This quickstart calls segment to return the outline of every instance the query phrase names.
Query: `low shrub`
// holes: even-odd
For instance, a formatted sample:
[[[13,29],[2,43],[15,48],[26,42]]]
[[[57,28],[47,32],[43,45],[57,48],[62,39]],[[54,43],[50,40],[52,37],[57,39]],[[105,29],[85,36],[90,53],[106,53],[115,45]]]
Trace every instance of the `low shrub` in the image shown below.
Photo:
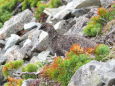
[[[39,62],[32,64],[27,64],[26,66],[22,67],[22,72],[26,72],[28,73],[26,74],[25,74],[21,77],[25,79],[32,78],[36,78],[38,77],[34,74],[36,72],[43,66],[43,64]],[[35,72],[32,74],[29,74],[28,72]]]
[[[107,45],[103,44],[100,44],[96,47],[95,52],[96,56],[96,60],[102,60],[109,54],[110,50],[110,49]]]
[[[7,79],[8,76],[12,76],[10,74],[10,72],[15,70],[19,68],[23,65],[23,60],[19,60],[15,61],[9,62],[4,65],[2,69],[2,72],[5,78],[6,77]]]
[[[90,37],[95,36],[101,33],[102,27],[102,25],[98,23],[97,24],[89,23],[84,29],[84,34],[88,36],[92,36]]]
[[[18,79],[10,77],[8,77],[8,82],[3,85],[6,86],[22,86],[23,79]]]
[[[42,72],[42,76],[45,77],[49,77],[49,78],[59,82],[60,84],[61,82],[61,86],[67,86],[71,78],[78,68],[87,63],[91,61],[90,57],[89,59],[88,57],[90,56],[86,54],[82,54],[84,53],[82,48],[79,46],[75,44],[75,45],[71,47],[69,52],[68,52],[66,57],[65,58],[57,57],[55,58],[53,62],[49,65],[45,66]],[[79,51],[81,52],[78,52]]]
[[[97,13],[98,15],[97,16],[93,16],[87,24],[83,31],[83,33],[87,36],[93,37],[97,35],[101,34],[103,29],[102,28],[110,21],[114,20],[115,18],[115,8],[113,8],[113,5],[112,7],[107,9],[103,8],[99,8]]]
[[[21,3],[22,3],[22,10],[28,9],[29,7],[29,9],[33,8],[37,9],[35,11],[35,17],[39,19],[42,14],[43,10],[47,7],[49,8],[53,8],[57,7],[61,5],[61,0],[0,0],[0,28],[3,26],[4,22],[8,20],[10,18],[12,18],[10,17],[14,15],[12,14],[15,9],[17,6],[18,5]]]

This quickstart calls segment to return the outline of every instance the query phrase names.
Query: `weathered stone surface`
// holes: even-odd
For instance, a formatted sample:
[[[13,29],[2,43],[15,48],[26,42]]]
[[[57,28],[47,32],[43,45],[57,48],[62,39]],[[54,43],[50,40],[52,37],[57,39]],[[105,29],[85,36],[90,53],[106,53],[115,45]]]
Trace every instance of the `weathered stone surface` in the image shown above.
[[[104,86],[102,85],[107,86],[114,86],[115,84],[115,70],[114,72],[115,66],[115,59],[112,60],[107,62],[105,62],[91,61],[91,62],[85,65],[78,69],[74,75],[73,76],[68,86]]]
[[[28,80],[24,80],[22,86],[39,86],[39,84],[40,80],[36,79],[26,79]]]
[[[1,40],[0,41],[0,48],[3,48],[5,45],[5,41]]]
[[[34,29],[33,29],[29,31],[22,36],[21,37],[17,42],[16,44],[18,44],[22,46],[23,46],[23,43],[21,43],[27,39],[31,39],[32,40],[37,39],[38,41],[39,37],[39,36],[41,32],[42,31],[38,30],[38,28]]]
[[[31,58],[32,52],[31,53],[32,45],[32,41],[29,39],[28,39],[24,42],[23,47],[21,47],[20,51],[24,56],[24,58]]]
[[[33,57],[30,62],[34,62],[34,63],[38,61],[41,62],[46,62],[50,53],[50,52],[51,51],[48,50],[44,51],[38,54],[38,56]]]
[[[99,6],[100,5],[100,1],[98,0],[73,0],[73,1],[67,4],[65,8],[65,9],[62,10],[56,14],[53,18],[54,19],[62,19],[74,9],[76,8],[80,8],[92,6]]]
[[[76,20],[76,24],[72,26],[74,27],[70,28],[70,30],[65,34],[68,35],[75,35],[73,36],[77,35],[81,35],[82,37],[83,33],[82,34],[84,25],[86,25],[86,23],[87,23],[89,19],[84,16],[81,16],[81,17],[74,19]]]
[[[46,21],[47,23],[54,23],[54,21],[52,22],[52,18],[58,13],[62,10],[65,9],[66,6],[65,5],[57,8],[47,8],[44,10],[44,14],[45,12],[48,16],[47,20]]]
[[[6,50],[14,45],[15,45],[15,43],[21,38],[19,36],[15,34],[11,34],[11,38],[10,36],[6,41],[6,42],[4,50]]]
[[[114,46],[115,45],[115,20],[113,20],[114,22],[112,22],[110,21],[105,27],[103,30],[105,30],[106,29],[106,32],[103,32],[103,35],[100,36],[98,36],[94,38],[90,38],[98,43],[103,43],[109,45],[109,46]],[[110,31],[109,30],[110,30]],[[109,32],[108,32],[109,31]]]
[[[39,29],[41,25],[40,23],[32,22],[24,24],[24,29],[26,30],[30,30],[35,28]]]
[[[0,65],[7,61],[7,57],[5,57],[3,52],[1,50],[0,55]]]
[[[80,9],[75,9],[70,13],[76,17],[83,16],[83,15],[88,13],[90,10],[91,9],[85,8],[78,8]]]
[[[107,6],[111,5],[112,2],[115,1],[115,0],[100,0],[102,6],[105,7],[109,7]]]
[[[54,27],[57,31],[58,33],[63,34],[67,32],[76,22],[75,18],[71,18],[67,20],[62,20],[58,22],[54,25]]]
[[[45,32],[43,30],[39,36],[39,39],[32,49],[32,51],[42,51],[47,49],[48,47],[48,34]]]
[[[87,11],[83,11],[84,9],[82,11],[82,13],[79,9],[80,8],[87,8],[85,7],[95,6],[99,6],[100,5],[100,1],[98,0],[72,0],[66,5],[64,5],[58,8],[47,8],[43,11],[48,15],[49,15],[48,19],[47,20],[48,23],[54,23],[65,18],[66,16],[72,13],[74,14],[74,13],[77,15],[75,16],[80,16],[88,12],[89,11],[85,12]],[[77,11],[75,12],[75,11],[75,10]],[[77,10],[76,9],[77,9],[79,10]],[[78,12],[79,11],[81,12]]]
[[[32,20],[33,16],[32,12],[31,11],[27,9],[27,10],[24,11],[13,17],[9,20],[5,22],[3,27],[0,31],[0,39],[3,39],[10,36],[10,34],[14,34],[19,31],[23,29],[24,24],[30,22]]]
[[[3,56],[6,57],[7,57],[7,61],[19,60],[24,58],[25,54],[24,56],[24,52],[22,53],[19,47],[20,46],[15,46],[17,45],[10,47],[12,48],[7,49],[7,50]]]

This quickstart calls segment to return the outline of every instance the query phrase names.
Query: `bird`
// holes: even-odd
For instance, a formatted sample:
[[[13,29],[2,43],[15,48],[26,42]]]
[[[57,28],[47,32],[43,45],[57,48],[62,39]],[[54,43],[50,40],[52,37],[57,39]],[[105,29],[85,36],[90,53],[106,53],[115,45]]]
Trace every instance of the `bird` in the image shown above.
[[[56,54],[58,56],[65,56],[65,54],[70,48],[73,44],[78,44],[82,47],[85,48],[89,47],[90,48],[94,48],[96,46],[96,42],[90,40],[86,38],[79,36],[65,35],[60,34],[54,29],[56,28],[52,27],[54,26],[48,23],[43,23],[39,29],[40,30],[44,31],[48,33],[48,42],[50,49],[51,47],[51,52],[52,54]]]

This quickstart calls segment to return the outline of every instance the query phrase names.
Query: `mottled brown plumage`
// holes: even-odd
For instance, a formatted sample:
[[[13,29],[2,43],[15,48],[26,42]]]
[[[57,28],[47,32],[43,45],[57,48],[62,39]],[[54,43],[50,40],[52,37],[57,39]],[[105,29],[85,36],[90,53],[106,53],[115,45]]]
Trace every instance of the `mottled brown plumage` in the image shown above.
[[[87,47],[92,48],[96,46],[96,43],[91,41],[91,40],[78,36],[73,37],[75,36],[63,35],[61,35],[58,33],[57,32],[51,24],[45,23],[44,25],[43,23],[40,29],[41,30],[48,32],[49,40],[49,45],[53,52],[54,54],[55,52],[58,56],[62,55],[60,56],[64,56],[65,52],[68,51],[72,44],[80,44],[82,48],[83,46],[84,48]]]

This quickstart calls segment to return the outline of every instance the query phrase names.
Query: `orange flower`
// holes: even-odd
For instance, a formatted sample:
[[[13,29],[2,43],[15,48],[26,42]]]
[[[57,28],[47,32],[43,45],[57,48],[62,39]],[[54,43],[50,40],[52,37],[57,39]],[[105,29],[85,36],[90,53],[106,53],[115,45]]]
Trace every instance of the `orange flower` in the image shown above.
[[[98,15],[103,16],[107,13],[107,10],[106,9],[101,7],[102,8],[98,8],[98,13],[97,11]]]
[[[8,81],[11,82],[15,81],[15,79],[11,77],[8,77]]]
[[[94,21],[98,21],[100,18],[99,14],[98,16],[94,16],[89,20]],[[94,22],[92,23],[97,23],[95,22]]]
[[[70,49],[70,51],[72,51],[78,54],[81,53],[85,52],[84,51],[82,47],[78,44],[73,44]]]
[[[4,72],[8,70],[8,68],[4,66],[2,70]]]
[[[86,53],[90,54],[94,52],[94,48],[86,48],[85,51]]]

